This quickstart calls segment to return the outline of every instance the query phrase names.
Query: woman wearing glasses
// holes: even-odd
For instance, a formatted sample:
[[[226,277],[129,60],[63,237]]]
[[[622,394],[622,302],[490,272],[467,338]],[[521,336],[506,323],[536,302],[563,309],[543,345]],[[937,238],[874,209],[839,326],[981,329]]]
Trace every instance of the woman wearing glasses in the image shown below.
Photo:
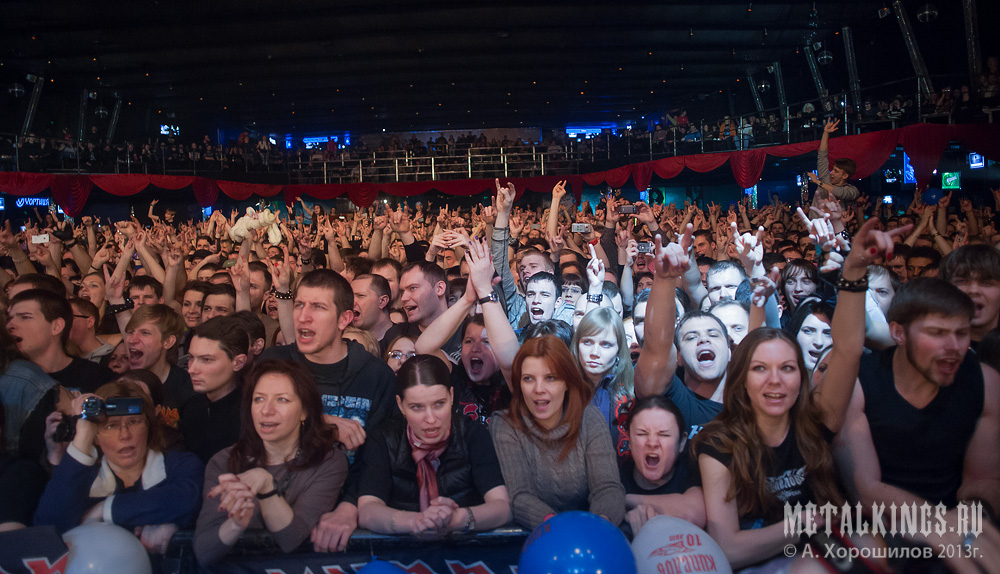
[[[410,358],[416,355],[415,348],[415,342],[413,338],[406,336],[400,336],[393,340],[389,345],[385,355],[384,359],[394,373],[398,373],[403,364]]]
[[[101,386],[94,394],[85,394],[74,399],[71,411],[80,413],[86,399],[139,398],[142,405],[140,413],[117,416],[102,416],[92,420],[77,418],[75,425],[75,436],[46,487],[35,516],[34,525],[54,525],[61,534],[85,522],[101,521],[110,522],[139,534],[145,547],[152,552],[164,552],[171,537],[178,529],[192,527],[199,506],[204,467],[194,454],[162,451],[162,434],[152,401],[135,382],[119,380]]]

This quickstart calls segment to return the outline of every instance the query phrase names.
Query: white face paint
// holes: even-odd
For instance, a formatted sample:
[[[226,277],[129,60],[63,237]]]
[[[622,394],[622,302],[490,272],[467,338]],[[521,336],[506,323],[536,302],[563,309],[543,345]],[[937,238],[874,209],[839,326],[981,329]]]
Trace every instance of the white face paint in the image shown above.
[[[749,322],[749,315],[743,308],[737,305],[728,304],[713,309],[711,313],[722,321],[726,326],[730,337],[733,341],[734,345],[737,345],[744,339],[748,332]]]
[[[830,325],[824,318],[811,313],[803,322],[797,334],[796,339],[802,351],[807,369],[813,369],[823,350],[832,344],[831,329]]]

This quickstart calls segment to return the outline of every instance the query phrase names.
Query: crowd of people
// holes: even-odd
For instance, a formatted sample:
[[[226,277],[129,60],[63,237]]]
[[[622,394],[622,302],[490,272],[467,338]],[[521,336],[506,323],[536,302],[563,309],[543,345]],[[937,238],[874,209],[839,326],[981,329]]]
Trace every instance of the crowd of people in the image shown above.
[[[824,124],[811,205],[651,205],[608,195],[598,205],[575,205],[562,182],[553,188],[549,208],[515,202],[518,190],[497,180],[494,203],[463,211],[418,206],[379,213],[373,207],[342,213],[303,201],[269,233],[217,211],[205,222],[183,221],[152,203],[145,218],[120,221],[40,215],[21,234],[0,228],[0,274],[8,328],[0,334],[1,457],[0,530],[52,525],[61,533],[88,521],[112,523],[135,533],[152,555],[162,552],[178,529],[194,529],[194,551],[202,565],[222,561],[248,529],[269,531],[284,553],[307,544],[318,553],[343,551],[355,529],[433,539],[514,524],[531,530],[556,513],[585,509],[634,534],[654,515],[675,515],[703,528],[719,543],[735,571],[804,572],[831,566],[784,549],[808,543],[783,530],[785,504],[937,505],[948,526],[959,527],[959,505],[982,510],[982,529],[917,529],[890,534],[841,532],[838,544],[862,548],[924,546],[961,549],[939,555],[954,572],[1000,572],[1000,449],[1000,254],[996,249],[1000,189],[993,191],[994,206],[945,195],[933,206],[916,200],[903,212],[858,195],[852,160],[826,157],[833,121]],[[891,560],[873,559],[853,566],[881,572],[908,568]]]

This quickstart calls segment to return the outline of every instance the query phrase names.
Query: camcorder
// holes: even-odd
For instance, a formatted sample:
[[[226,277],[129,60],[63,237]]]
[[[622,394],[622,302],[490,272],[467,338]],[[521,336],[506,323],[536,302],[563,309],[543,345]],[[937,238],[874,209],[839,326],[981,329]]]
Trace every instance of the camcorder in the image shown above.
[[[53,438],[55,442],[71,442],[75,436],[76,428],[76,420],[81,419],[96,422],[104,417],[123,416],[142,414],[143,410],[142,398],[137,397],[126,397],[110,398],[105,401],[98,397],[89,397],[84,402],[81,414],[76,416],[64,416],[57,427]]]

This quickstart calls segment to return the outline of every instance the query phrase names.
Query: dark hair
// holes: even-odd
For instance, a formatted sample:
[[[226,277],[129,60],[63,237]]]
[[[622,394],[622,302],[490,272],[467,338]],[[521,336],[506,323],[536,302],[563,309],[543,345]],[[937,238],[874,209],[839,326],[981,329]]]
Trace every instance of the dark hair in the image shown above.
[[[525,288],[532,283],[539,281],[551,281],[555,288],[554,296],[558,298],[561,297],[562,281],[557,278],[553,273],[545,271],[539,271],[529,277],[525,283]]]
[[[582,275],[574,273],[569,273],[561,275],[561,282],[563,287],[568,286],[578,286],[585,294],[589,286],[588,282]]]
[[[564,437],[547,442],[553,446],[561,448],[558,460],[563,461],[575,447],[578,440],[584,412],[593,394],[593,388],[590,383],[584,380],[568,347],[557,336],[547,335],[526,340],[515,357],[512,367],[512,379],[510,383],[512,394],[509,410],[504,416],[505,420],[520,432],[528,434],[525,419],[534,419],[527,405],[521,387],[522,366],[525,359],[531,357],[544,359],[557,378],[562,380],[566,386],[561,423],[568,424],[569,427]],[[548,434],[543,428],[538,430],[543,434]]]
[[[380,275],[369,273],[354,276],[354,281],[366,279],[370,281],[370,289],[375,292],[378,299],[383,296],[391,298],[391,288],[387,279]]]
[[[717,262],[714,258],[706,256],[696,256],[696,265],[700,267],[704,265],[711,266]]]
[[[786,281],[790,278],[803,275],[809,278],[816,286],[818,291],[820,285],[818,269],[814,263],[804,259],[794,259],[789,261],[781,272],[780,281],[778,288],[780,292],[789,306],[789,310],[794,309],[791,304],[791,300],[785,288]]]
[[[353,276],[355,276],[371,273],[372,265],[369,259],[358,256],[349,256],[344,259],[345,271],[352,272]]]
[[[917,258],[925,258],[930,260],[932,265],[938,265],[941,261],[941,255],[936,249],[926,246],[913,246],[910,250],[906,257],[907,263],[908,263],[910,259]]]
[[[963,245],[952,251],[942,259],[939,270],[940,278],[950,282],[956,279],[972,279],[996,281],[1000,281],[1000,252],[988,245],[980,244]]]
[[[482,314],[477,314],[472,316],[465,319],[461,327],[461,334],[463,341],[467,333],[469,326],[473,325],[477,325],[485,328],[484,318]]]
[[[731,260],[722,260],[712,263],[706,275],[706,280],[713,275],[728,270],[736,270],[742,278],[746,279],[747,273],[743,266],[738,262]]]
[[[447,276],[445,271],[435,263],[426,261],[409,262],[403,269],[400,278],[404,275],[415,269],[420,271],[425,279],[433,288],[437,283],[442,282],[447,284]]]
[[[791,428],[805,463],[807,483],[811,488],[817,504],[830,502],[838,506],[842,501],[836,482],[836,475],[830,445],[823,439],[821,412],[811,395],[808,374],[801,350],[796,341],[780,329],[763,327],[751,331],[736,348],[728,366],[723,401],[723,410],[694,437],[693,451],[698,452],[700,444],[706,444],[721,453],[731,455],[732,461],[729,466],[732,477],[726,500],[735,500],[740,514],[760,513],[770,518],[781,517],[781,502],[770,490],[766,475],[769,459],[773,454],[766,447],[753,407],[747,393],[747,380],[754,355],[761,344],[775,340],[784,341],[795,353],[800,376],[799,394],[789,413]]]
[[[159,406],[163,404],[164,400],[163,384],[157,375],[146,369],[132,369],[120,375],[117,380],[144,383],[149,390],[149,394],[154,406]]]
[[[112,398],[142,398],[142,414],[147,424],[147,436],[146,445],[148,449],[162,451],[164,444],[163,434],[153,401],[135,382],[124,378],[119,378],[101,386],[93,393],[105,400]],[[101,417],[98,422],[103,422],[107,417]]]
[[[192,329],[190,341],[196,337],[209,340],[216,341],[230,360],[239,354],[249,355],[249,337],[240,320],[228,316],[224,317],[220,316],[211,318]]]
[[[212,284],[206,281],[196,280],[187,282],[182,291],[182,296],[189,291],[196,291],[201,293],[204,297],[212,288]]]
[[[387,257],[376,260],[372,265],[372,269],[371,273],[377,275],[382,276],[373,270],[387,267],[391,267],[396,271],[397,278],[401,276],[403,268],[402,263],[392,258]]]
[[[568,347],[571,345],[573,336],[573,329],[571,325],[564,321],[555,319],[550,319],[533,324],[529,324],[522,329],[520,338],[522,343],[530,339],[550,335],[555,336],[562,340]]]
[[[30,285],[32,290],[45,290],[58,295],[64,298],[67,296],[67,290],[65,284],[58,278],[47,274],[29,273],[20,276],[9,284],[11,287],[25,285]]]
[[[700,318],[708,318],[716,322],[720,328],[722,333],[727,335],[730,346],[732,342],[728,337],[728,329],[721,319],[710,313],[696,309],[686,312],[678,321],[675,329],[674,340],[675,346],[680,350],[680,339],[683,326],[689,321]]]
[[[784,329],[787,334],[793,339],[796,339],[803,323],[810,315],[822,315],[826,317],[828,322],[832,322],[835,307],[814,297],[810,297],[803,300],[798,306],[791,315]]]
[[[248,263],[248,268],[249,272],[258,272],[263,273],[264,281],[263,290],[265,293],[272,288],[272,277],[267,265],[260,261],[252,261]]]
[[[713,232],[710,230],[701,229],[694,232],[692,236],[694,238],[702,237],[709,243],[716,243]]]
[[[886,318],[889,323],[895,322],[907,327],[913,322],[931,314],[937,314],[947,316],[965,316],[971,320],[974,314],[975,307],[970,297],[950,282],[937,278],[914,278],[906,282],[896,294],[893,299]]]
[[[670,412],[676,419],[680,430],[681,436],[678,442],[688,435],[688,430],[686,421],[681,411],[672,400],[662,395],[650,395],[636,400],[626,420],[625,429],[631,433],[631,426],[634,419],[641,411],[652,409],[661,409]]]
[[[856,162],[849,158],[839,158],[834,161],[835,168],[839,168],[845,172],[847,177],[851,177],[856,173],[857,167]]]
[[[240,438],[233,447],[228,460],[228,468],[230,472],[238,474],[253,468],[264,468],[267,464],[267,456],[263,442],[257,432],[253,421],[252,410],[253,396],[258,383],[263,376],[273,374],[284,376],[289,379],[306,415],[300,429],[299,452],[288,464],[288,471],[296,471],[318,466],[332,449],[337,441],[336,427],[327,426],[323,419],[322,397],[309,371],[300,363],[289,361],[268,360],[257,364],[247,378],[243,388],[241,407],[241,427]]]
[[[138,275],[133,278],[128,287],[129,293],[133,289],[141,290],[147,287],[152,288],[157,299],[162,299],[163,295],[163,284],[152,276],[146,275]]]
[[[45,321],[51,323],[61,318],[64,322],[64,328],[58,335],[64,348],[68,341],[73,319],[73,310],[65,295],[61,296],[49,290],[36,288],[20,292],[9,303],[8,309],[21,302],[34,301],[39,305],[40,311]]]
[[[338,316],[346,311],[354,310],[354,301],[353,290],[349,282],[341,275],[333,270],[325,269],[316,269],[305,274],[300,281],[296,289],[296,292],[303,287],[326,289],[332,292],[332,297]]]
[[[451,389],[450,375],[448,367],[443,360],[434,355],[420,354],[406,360],[396,374],[395,392],[398,397],[403,398],[406,390],[417,385],[428,386],[442,385]]]
[[[100,320],[99,310],[91,301],[77,297],[73,297],[68,300],[72,307],[79,310],[80,313],[92,318],[95,320],[95,326]]]
[[[251,343],[257,340],[262,339],[266,340],[267,337],[266,328],[258,315],[252,311],[248,310],[239,311],[228,317],[230,319],[235,320],[248,336]]]

